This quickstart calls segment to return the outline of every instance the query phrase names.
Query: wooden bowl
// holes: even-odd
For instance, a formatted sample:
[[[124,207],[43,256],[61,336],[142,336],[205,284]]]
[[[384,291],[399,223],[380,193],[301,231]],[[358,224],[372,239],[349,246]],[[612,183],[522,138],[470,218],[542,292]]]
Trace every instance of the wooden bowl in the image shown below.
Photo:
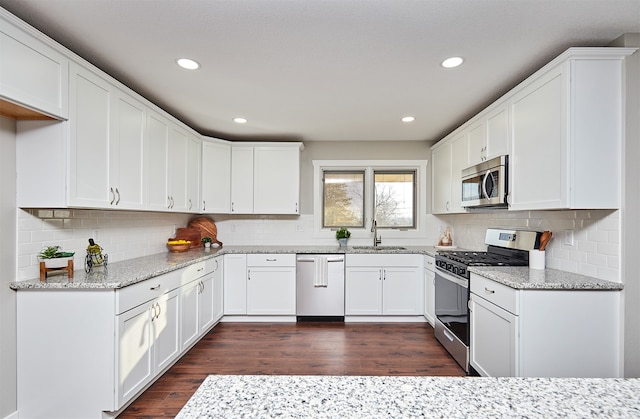
[[[186,243],[175,244],[167,243],[167,246],[170,252],[175,252],[173,253],[180,252],[184,252],[188,251],[191,247],[191,241]]]

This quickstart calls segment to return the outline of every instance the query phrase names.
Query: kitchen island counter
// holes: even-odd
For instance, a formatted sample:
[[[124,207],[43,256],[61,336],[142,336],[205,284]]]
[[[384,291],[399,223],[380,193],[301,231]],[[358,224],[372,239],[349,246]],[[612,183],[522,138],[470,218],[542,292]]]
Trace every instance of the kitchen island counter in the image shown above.
[[[22,281],[11,282],[9,287],[15,290],[52,289],[119,289],[190,265],[213,257],[229,254],[324,254],[338,253],[343,254],[357,253],[418,254],[435,255],[436,249],[432,246],[407,246],[400,250],[392,249],[375,250],[357,249],[350,247],[328,246],[295,246],[235,246],[213,247],[209,250],[202,248],[197,248],[181,253],[172,253],[168,252],[151,255],[108,264],[107,268],[98,265],[89,273],[85,273],[82,269],[74,271],[74,278],[68,278],[66,274],[51,274],[46,280],[33,279]]]
[[[616,282],[604,280],[569,272],[552,269],[531,269],[527,267],[498,267],[494,266],[488,267],[481,267],[469,267],[469,272],[477,274],[512,288],[518,289],[541,290],[610,290],[615,291],[623,289],[623,284]]]
[[[480,417],[511,418],[518,417],[537,418],[560,417],[640,417],[640,379],[554,378],[490,378],[468,377],[296,376],[221,376],[209,375],[178,415],[177,419],[224,417],[308,417],[320,418],[409,417],[459,418]]]

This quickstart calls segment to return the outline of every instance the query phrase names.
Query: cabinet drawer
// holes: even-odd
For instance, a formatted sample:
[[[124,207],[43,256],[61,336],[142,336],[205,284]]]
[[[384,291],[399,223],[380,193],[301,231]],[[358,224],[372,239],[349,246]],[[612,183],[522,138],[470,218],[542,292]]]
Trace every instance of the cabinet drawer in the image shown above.
[[[181,284],[185,284],[190,282],[203,276],[213,269],[211,265],[207,266],[206,261],[202,261],[193,264],[186,267],[181,270]]]
[[[434,257],[429,255],[425,255],[424,258],[425,267],[427,270],[435,272],[435,259]]]
[[[296,266],[296,254],[247,254],[247,266],[260,266],[264,267],[275,266]]]
[[[157,298],[166,293],[180,286],[181,270],[154,277],[116,291],[116,314],[120,314],[137,306]]]
[[[421,266],[423,255],[417,254],[346,254],[346,266],[386,266],[384,267],[393,266]]]
[[[475,294],[512,313],[518,315],[519,310],[518,299],[518,290],[509,287],[478,275],[472,273],[470,281],[470,291]]]

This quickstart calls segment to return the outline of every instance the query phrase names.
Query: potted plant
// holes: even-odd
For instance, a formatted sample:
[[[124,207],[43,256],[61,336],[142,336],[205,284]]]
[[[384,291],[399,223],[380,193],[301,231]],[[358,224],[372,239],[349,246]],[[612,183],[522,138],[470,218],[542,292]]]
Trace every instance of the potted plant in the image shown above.
[[[204,248],[210,248],[212,242],[212,238],[207,236],[201,239],[202,244],[206,247]]]
[[[66,267],[69,260],[73,258],[74,252],[62,252],[60,246],[46,246],[38,255],[39,261],[44,262],[46,268],[57,268]]]
[[[336,231],[336,238],[339,242],[340,243],[340,247],[346,247],[347,245],[347,241],[351,234],[346,228],[342,227]]]

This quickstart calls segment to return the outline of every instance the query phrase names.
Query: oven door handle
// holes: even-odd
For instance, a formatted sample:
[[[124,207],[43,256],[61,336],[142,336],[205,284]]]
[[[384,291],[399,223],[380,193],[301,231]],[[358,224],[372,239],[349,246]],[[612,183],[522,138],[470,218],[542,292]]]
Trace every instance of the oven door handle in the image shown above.
[[[442,269],[437,267],[436,270],[437,274],[441,276],[442,278],[451,282],[453,282],[467,289],[468,289],[468,280],[461,278],[455,276],[446,271],[442,270]]]

